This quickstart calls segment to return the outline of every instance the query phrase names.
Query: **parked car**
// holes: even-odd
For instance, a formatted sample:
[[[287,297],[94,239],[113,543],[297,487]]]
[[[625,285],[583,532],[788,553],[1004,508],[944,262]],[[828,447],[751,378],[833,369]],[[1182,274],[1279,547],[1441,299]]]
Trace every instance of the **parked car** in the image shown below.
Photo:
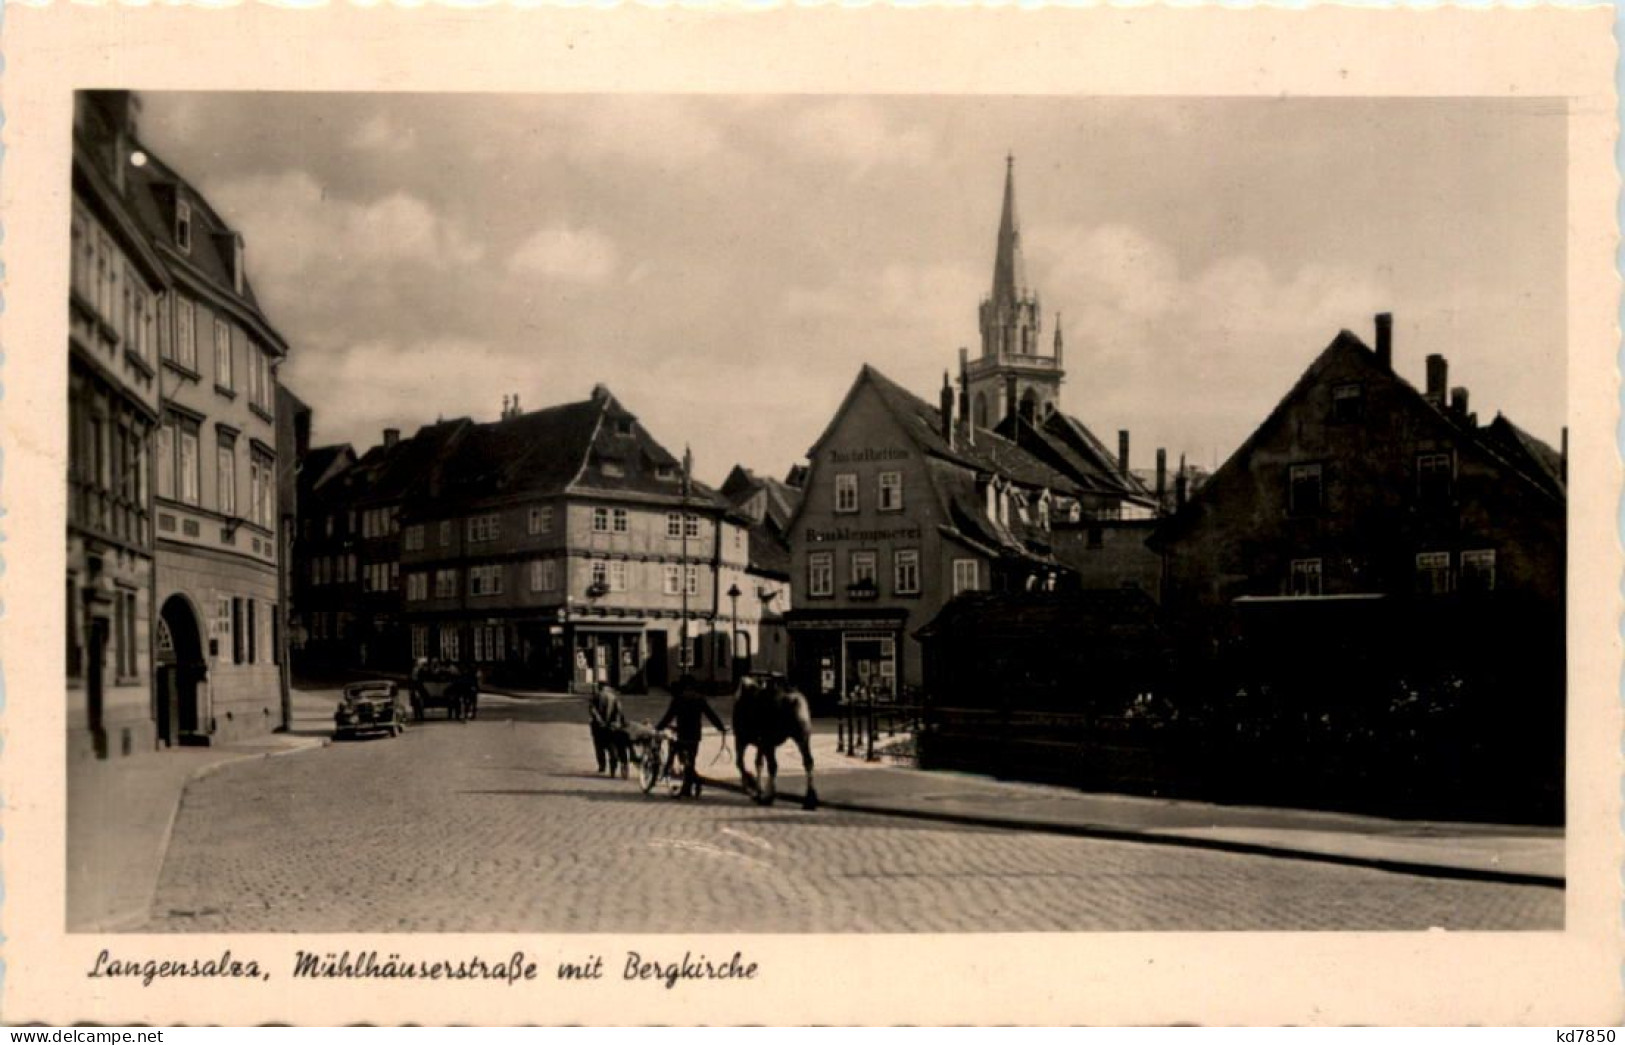
[[[341,700],[335,712],[335,738],[352,738],[365,733],[384,732],[397,736],[405,731],[407,719],[407,709],[404,696],[395,682],[383,680],[352,683],[344,687]]]
[[[431,665],[415,670],[412,683],[411,703],[414,717],[421,722],[430,708],[445,708],[447,719],[468,720],[476,718],[479,692],[479,677],[477,673],[454,665]]]

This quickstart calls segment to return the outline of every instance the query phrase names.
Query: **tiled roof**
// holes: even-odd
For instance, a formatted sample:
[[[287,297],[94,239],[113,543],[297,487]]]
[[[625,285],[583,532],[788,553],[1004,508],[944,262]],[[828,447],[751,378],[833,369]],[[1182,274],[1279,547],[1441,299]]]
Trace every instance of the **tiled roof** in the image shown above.
[[[1001,637],[1086,645],[1114,656],[1137,656],[1161,647],[1162,639],[1157,606],[1147,593],[1139,589],[1122,588],[1060,592],[968,592],[946,603],[938,615],[915,633],[919,638],[974,638],[979,642]]]
[[[941,435],[941,414],[939,410],[895,383],[871,366],[865,365],[860,377],[867,377],[883,402],[913,440],[926,452],[1030,486],[1047,487],[1062,493],[1073,493],[1078,487],[1067,476],[1041,461],[1014,443],[990,430],[978,428],[969,444],[959,441],[951,447]]]

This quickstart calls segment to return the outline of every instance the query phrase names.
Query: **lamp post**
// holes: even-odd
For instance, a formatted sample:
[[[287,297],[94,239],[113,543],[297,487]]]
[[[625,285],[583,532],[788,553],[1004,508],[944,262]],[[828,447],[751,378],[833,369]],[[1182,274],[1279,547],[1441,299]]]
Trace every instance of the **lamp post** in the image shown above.
[[[730,664],[730,678],[737,681],[737,671],[738,657],[735,645],[738,633],[738,599],[742,593],[736,584],[732,584],[726,594],[730,598],[731,606],[731,617],[729,638]]]

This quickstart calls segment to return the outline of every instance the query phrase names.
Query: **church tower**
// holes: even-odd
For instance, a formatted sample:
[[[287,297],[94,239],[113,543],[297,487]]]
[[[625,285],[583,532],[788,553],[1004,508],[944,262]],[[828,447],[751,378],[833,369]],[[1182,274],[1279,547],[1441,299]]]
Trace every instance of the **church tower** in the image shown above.
[[[996,245],[991,293],[980,305],[981,357],[971,361],[966,373],[973,419],[978,426],[995,429],[1012,411],[1038,422],[1059,408],[1060,387],[1063,377],[1061,336],[1058,319],[1052,355],[1042,354],[1040,342],[1042,322],[1038,296],[1027,282],[1013,180],[1013,156],[1008,156],[1002,211]]]

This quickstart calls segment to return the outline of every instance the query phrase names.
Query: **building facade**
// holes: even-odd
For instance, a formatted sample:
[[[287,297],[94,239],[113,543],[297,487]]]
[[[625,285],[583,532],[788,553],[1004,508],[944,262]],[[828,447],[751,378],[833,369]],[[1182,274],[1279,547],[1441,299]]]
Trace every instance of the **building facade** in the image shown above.
[[[737,622],[762,601],[750,570],[748,521],[715,492],[689,480],[683,464],[660,445],[607,389],[598,385],[587,400],[526,413],[510,408],[498,422],[476,425],[434,464],[425,496],[407,501],[400,515],[400,587],[412,658],[472,663],[493,678],[558,689],[583,689],[600,680],[629,690],[668,685],[684,672],[721,686],[730,683],[736,670]]]
[[[155,564],[150,460],[160,412],[158,374],[170,280],[164,264],[148,242],[130,200],[138,103],[127,91],[76,95],[74,115],[68,365],[67,575],[65,593],[68,757],[73,758],[121,756],[154,749],[159,734],[152,689]]]
[[[945,382],[940,407],[933,408],[866,365],[812,451],[802,500],[791,526],[791,571],[797,586],[795,610],[785,616],[792,640],[791,679],[822,708],[858,691],[888,699],[922,683],[921,654],[912,632],[934,617],[945,602],[965,591],[1052,589],[1069,585],[1069,572],[1051,555],[1051,520],[1077,512],[1077,490],[1069,480],[996,433],[975,427]]]
[[[169,744],[227,742],[285,726],[281,684],[283,612],[279,578],[282,552],[279,531],[276,367],[287,355],[287,344],[262,313],[247,275],[244,239],[215,213],[199,190],[148,150],[137,148],[141,160],[129,169],[129,200],[171,281],[157,365],[161,409],[154,441],[153,479],[156,562],[156,714],[160,739]]]

